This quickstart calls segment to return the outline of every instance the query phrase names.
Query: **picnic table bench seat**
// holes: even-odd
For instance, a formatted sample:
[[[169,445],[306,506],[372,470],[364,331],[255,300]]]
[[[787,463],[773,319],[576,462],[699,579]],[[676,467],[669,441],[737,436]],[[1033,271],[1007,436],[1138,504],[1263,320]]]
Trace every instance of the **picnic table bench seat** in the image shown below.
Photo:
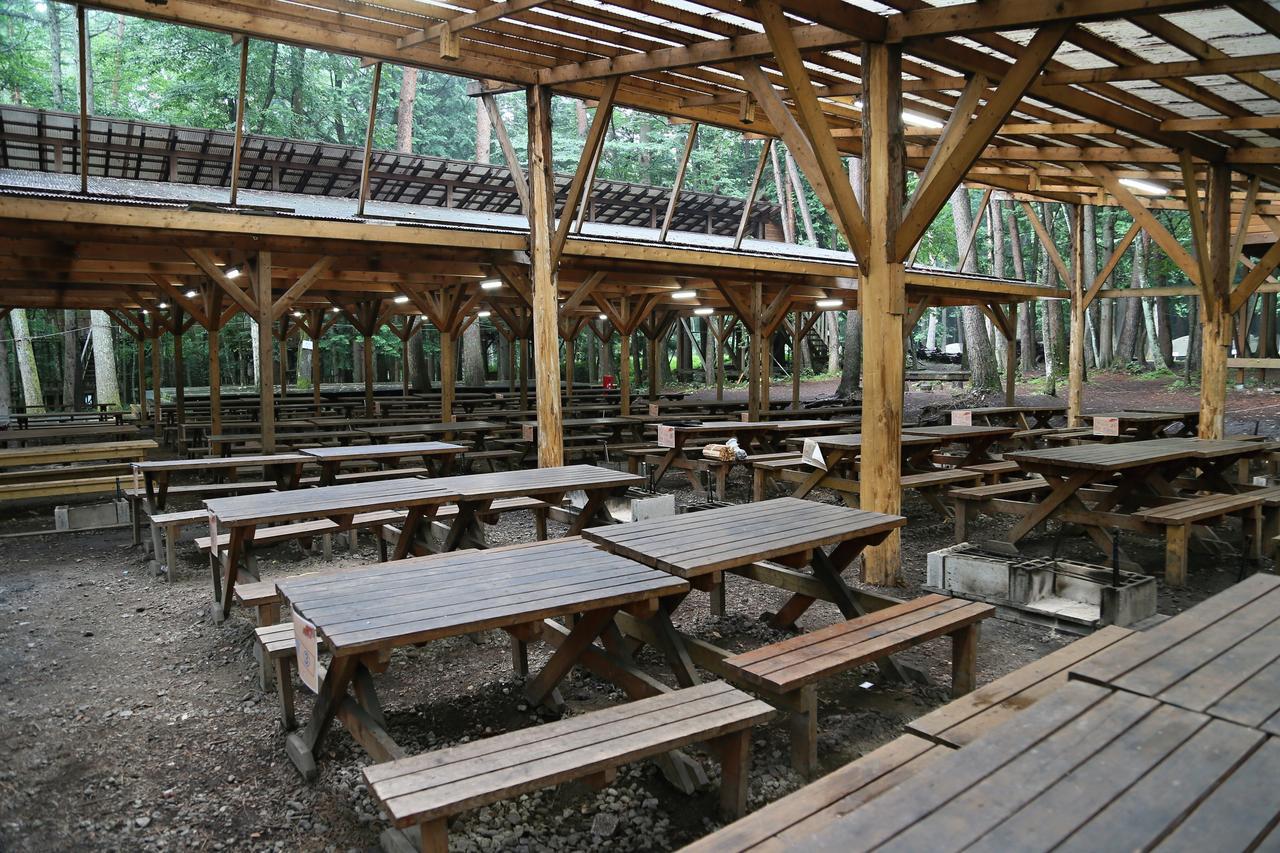
[[[984,479],[984,474],[971,467],[965,467],[906,474],[900,477],[901,490],[915,490],[940,514],[946,519],[950,514],[942,499],[942,493],[950,487],[963,484],[976,484]],[[800,453],[786,454],[771,454],[772,458],[761,458],[752,462],[753,472],[753,501],[767,500],[769,493],[769,485],[776,479],[779,472],[797,470],[810,471]],[[841,489],[857,490],[857,481],[841,480],[835,486]]]
[[[496,464],[503,463],[509,467],[518,463],[523,457],[523,451],[516,449],[509,449],[493,448],[482,450],[469,450],[462,453],[457,457],[459,466],[465,471],[472,471],[477,463],[486,462],[490,471],[497,471]]]
[[[1166,530],[1165,578],[1168,583],[1181,586],[1185,583],[1188,567],[1188,553],[1193,525],[1218,520],[1235,515],[1241,516],[1243,537],[1251,557],[1261,559],[1263,540],[1270,538],[1263,531],[1268,528],[1274,529],[1276,511],[1280,506],[1280,487],[1268,487],[1235,493],[1209,494],[1171,502],[1157,507],[1143,509],[1133,513],[1137,518],[1150,523],[1164,526]]]
[[[0,485],[36,482],[47,484],[51,481],[56,481],[94,477],[124,477],[130,474],[131,467],[128,461],[116,462],[100,462],[78,463],[11,470],[0,470]]]
[[[707,683],[431,752],[365,767],[364,774],[371,795],[384,807],[396,829],[383,834],[383,849],[412,849],[400,830],[418,826],[422,853],[445,853],[448,849],[447,819],[461,812],[580,778],[601,787],[610,783],[619,767],[695,743],[708,743],[721,761],[720,806],[728,816],[737,817],[745,811],[750,759],[750,729],[775,715],[771,707],[724,682]]]
[[[1106,626],[967,694],[907,724],[907,732],[946,747],[958,749],[970,744],[987,732],[1005,723],[1009,718],[1051,694],[1067,683],[1071,669],[1134,634],[1132,630],[1115,626]]]
[[[275,682],[283,727],[287,732],[296,728],[294,704],[293,670],[296,659],[296,642],[292,621],[262,626],[255,629],[256,650],[264,671],[272,673]],[[325,643],[318,639],[319,647],[322,651]],[[318,672],[323,680],[324,671],[322,666]],[[264,690],[268,686],[264,681]]]
[[[934,761],[953,750],[912,734],[904,734],[892,741],[780,799],[682,848],[681,853],[738,853],[742,851],[799,849],[798,843],[817,828],[837,819],[885,793],[903,781],[928,768]]]
[[[968,540],[970,521],[980,512],[982,504],[991,501],[1029,498],[1049,492],[1051,487],[1041,475],[1022,479],[970,487],[954,488],[949,491],[949,496],[952,500],[954,509],[954,525],[956,542],[963,542]]]
[[[546,523],[550,509],[550,503],[536,498],[514,497],[494,500],[487,511],[476,516],[482,523],[496,524],[500,516],[507,513],[529,510],[533,512],[535,521],[535,541],[544,541],[547,537]],[[384,547],[397,541],[401,531],[395,524],[404,517],[402,512],[402,518],[385,523],[379,529],[379,535]],[[458,505],[442,505],[436,512],[432,521],[440,522],[455,518],[459,511]],[[429,552],[416,544],[412,548],[413,555],[420,556]]]
[[[968,465],[964,466],[965,470],[980,472],[983,476],[985,486],[999,483],[1005,476],[1018,474],[1021,470],[1020,466],[1015,462],[1008,460]]]
[[[42,474],[36,479],[20,482],[0,483],[0,501],[88,494],[95,494],[118,491],[125,478],[121,475],[93,476],[89,477],[75,476],[63,479],[45,478],[41,472],[28,472]]]
[[[723,662],[733,681],[791,711],[791,745],[793,765],[806,771],[817,766],[817,719],[816,683],[867,664],[879,662],[896,653],[942,636],[952,637],[952,693],[958,697],[971,691],[975,687],[977,646],[980,622],[996,613],[992,605],[930,594],[727,658]]]

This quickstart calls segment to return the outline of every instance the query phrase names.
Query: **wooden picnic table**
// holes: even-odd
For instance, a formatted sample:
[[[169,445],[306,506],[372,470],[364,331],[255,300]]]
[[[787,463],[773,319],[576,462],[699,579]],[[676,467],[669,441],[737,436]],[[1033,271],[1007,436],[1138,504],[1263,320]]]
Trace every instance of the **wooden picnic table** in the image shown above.
[[[630,417],[597,417],[567,418],[561,421],[565,434],[607,432],[610,442],[620,443],[627,439],[637,440],[641,437],[643,425]],[[519,421],[523,440],[530,442],[537,442],[538,422],[534,420]],[[631,434],[624,437],[624,431]]]
[[[889,599],[849,588],[841,575],[864,548],[881,542],[891,531],[906,524],[904,517],[817,503],[788,497],[618,525],[585,529],[582,536],[611,551],[692,581],[696,588],[723,591],[723,574],[729,572],[793,592],[793,596],[772,619],[774,627],[789,628],[817,599],[834,602],[848,619],[884,605]],[[811,575],[795,571],[810,566]]]
[[[789,440],[790,444],[801,440],[804,444],[806,458],[818,458],[811,453],[811,445],[819,450],[825,467],[814,466],[814,470],[798,480],[785,476],[787,472],[780,472],[782,479],[797,482],[792,497],[803,498],[815,488],[828,488],[838,490],[852,506],[857,494],[857,476],[855,462],[861,452],[863,437],[861,433],[816,436]],[[903,432],[899,437],[903,452],[902,462],[904,471],[924,470],[933,467],[929,458],[942,441],[940,437]]]
[[[962,425],[1013,426],[1024,430],[1050,428],[1055,417],[1065,416],[1067,408],[1063,403],[1045,403],[1041,404],[1018,404],[1006,406],[994,406],[951,410],[951,424]]]
[[[943,445],[956,444],[965,446],[964,456],[955,462],[956,467],[960,467],[994,461],[989,452],[991,445],[1010,437],[1018,430],[1014,427],[973,425],[953,425],[903,427],[903,434],[925,435],[939,438]]]
[[[1189,437],[1195,435],[1199,426],[1200,411],[1198,407],[1176,406],[1136,406],[1129,410],[1138,412],[1177,415],[1180,422],[1179,430],[1172,434],[1176,437]]]
[[[820,434],[857,426],[853,421],[831,421],[806,419],[787,421],[721,421],[660,423],[653,425],[657,432],[657,444],[665,450],[653,475],[653,482],[659,482],[671,467],[687,470],[693,482],[693,470],[698,466],[685,454],[685,445],[691,439],[737,439],[739,446],[749,453],[764,453],[777,451],[779,442],[787,437]]]
[[[256,456],[205,457],[171,460],[157,460],[131,463],[135,479],[135,488],[139,487],[138,478],[142,478],[149,510],[153,513],[162,512],[166,506],[171,474],[178,472],[198,475],[207,473],[215,483],[228,476],[234,479],[236,472],[243,468],[260,468],[283,489],[295,489],[301,477],[302,466],[312,459],[298,452]]]
[[[280,580],[276,586],[295,613],[310,622],[333,655],[306,726],[286,740],[286,752],[304,777],[314,779],[324,738],[335,716],[342,720],[353,738],[379,763],[406,755],[386,731],[384,714],[371,675],[385,671],[393,649],[491,629],[508,630],[522,654],[524,642],[548,630],[545,620],[573,616],[574,623],[540,672],[525,680],[524,697],[534,704],[559,704],[555,689],[599,637],[613,626],[614,615],[626,608],[642,616],[662,611],[655,602],[687,593],[689,582],[605,552],[578,537],[481,551],[463,551],[397,561],[344,572]]]
[[[1135,634],[1071,670],[1070,678],[1130,692],[1199,713],[1280,736],[1280,576],[1256,574],[1146,632]]]
[[[0,449],[0,470],[10,470],[22,467],[108,460],[142,460],[147,452],[157,448],[156,443],[149,439],[110,442]]]
[[[276,436],[276,443],[288,447],[297,447],[332,441],[344,446],[367,437],[363,430],[331,430],[300,429],[284,431]],[[211,452],[215,455],[228,456],[234,447],[261,441],[261,435],[257,431],[238,434],[209,435],[208,441]]]
[[[476,449],[483,449],[486,438],[494,433],[507,428],[505,424],[484,420],[468,420],[464,421],[421,423],[362,428],[358,430],[376,443],[390,439],[406,439],[430,436],[448,442],[464,439],[472,440]]]
[[[126,440],[138,434],[138,426],[130,424],[87,422],[55,426],[34,426],[22,429],[14,428],[0,430],[0,442],[14,443],[19,447],[24,447],[31,443],[47,441],[69,442],[83,440],[99,443],[109,439]]]
[[[1074,681],[967,747],[937,756],[924,771],[899,782],[889,796],[880,796],[831,819],[806,836],[789,839],[791,848],[804,851],[897,850],[961,851],[1244,850],[1275,849],[1280,840],[1276,819],[1280,801],[1273,782],[1280,770],[1280,742],[1260,731],[1120,690]]]
[[[1014,545],[1049,518],[1080,525],[1109,558],[1114,549],[1110,529],[1120,528],[1150,534],[1150,526],[1130,514],[1141,507],[1164,504],[1179,495],[1172,481],[1194,471],[1189,484],[1233,493],[1240,488],[1225,477],[1224,472],[1243,458],[1264,454],[1270,445],[1263,443],[1185,438],[1168,438],[1112,444],[1093,443],[1007,453],[1005,459],[1016,462],[1025,472],[1042,476],[1051,490],[1036,503],[1004,500],[993,502],[999,510],[1022,516],[1001,542]],[[1095,488],[1105,484],[1115,486],[1104,492]]]
[[[221,620],[228,615],[233,601],[233,593],[245,547],[253,542],[255,530],[261,525],[302,520],[328,519],[337,525],[336,530],[348,529],[357,514],[393,509],[409,510],[394,550],[394,560],[407,555],[420,522],[425,519],[429,523],[437,508],[458,498],[457,492],[442,484],[446,480],[433,480],[417,477],[402,478],[212,499],[204,502],[209,514],[210,540],[215,544],[221,531],[230,536],[220,573],[218,567],[218,548],[211,548],[216,616]]]
[[[449,474],[455,457],[466,450],[464,446],[443,442],[429,441],[423,442],[365,445],[353,445],[338,447],[309,448],[301,451],[302,455],[319,461],[321,468],[320,485],[327,486],[333,484],[343,464],[353,462],[376,462],[383,467],[395,467],[404,457],[421,457],[425,468],[434,476]]]
[[[1092,420],[1092,435],[1113,438],[1131,436],[1139,440],[1147,440],[1162,437],[1172,425],[1183,421],[1183,415],[1176,413],[1168,413],[1145,411],[1117,411],[1085,415]]]
[[[123,426],[126,411],[119,409],[102,408],[93,410],[60,411],[39,413],[11,412],[8,417],[20,429],[26,429],[34,425],[65,424],[63,425],[90,423],[98,424],[110,421]]]

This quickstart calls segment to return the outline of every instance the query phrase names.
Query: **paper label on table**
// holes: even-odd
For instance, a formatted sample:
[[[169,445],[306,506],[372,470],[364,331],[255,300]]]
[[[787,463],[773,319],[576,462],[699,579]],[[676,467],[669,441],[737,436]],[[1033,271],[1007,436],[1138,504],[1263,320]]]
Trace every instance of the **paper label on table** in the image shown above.
[[[522,438],[526,441],[532,441],[536,439],[536,425],[532,424],[522,424]]]
[[[1093,417],[1093,434],[1101,436],[1120,436],[1120,419],[1115,417]]]
[[[973,426],[973,410],[961,409],[951,411],[951,425],[969,426]]]
[[[828,470],[822,451],[817,442],[812,439],[805,439],[803,443],[802,458],[804,462],[817,468],[824,471]]]
[[[318,642],[315,626],[295,612],[293,616],[293,622],[299,679],[311,690],[317,693],[320,685],[318,670]]]
[[[657,443],[659,447],[672,448],[676,447],[675,432],[675,427],[667,425],[658,425],[657,430]]]
[[[216,516],[211,511],[208,515],[210,542],[215,544],[218,540],[218,525]]]
[[[653,402],[648,404],[648,414],[651,416],[658,416],[660,413],[660,403]]]

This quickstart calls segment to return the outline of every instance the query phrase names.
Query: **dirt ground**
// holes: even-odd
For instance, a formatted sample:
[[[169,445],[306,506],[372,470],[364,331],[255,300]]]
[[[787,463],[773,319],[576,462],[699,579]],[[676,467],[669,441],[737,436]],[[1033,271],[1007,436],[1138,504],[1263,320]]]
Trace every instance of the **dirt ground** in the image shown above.
[[[0,851],[103,850],[367,850],[387,824],[364,787],[359,769],[370,761],[338,725],[328,740],[318,781],[306,785],[285,756],[275,695],[260,692],[252,649],[252,620],[242,611],[220,626],[210,620],[207,568],[189,541],[181,547],[180,570],[172,584],[150,575],[127,529],[0,539],[0,776]],[[603,792],[572,784],[468,813],[451,829],[454,850],[675,849],[717,827],[715,787],[688,798],[669,787],[651,763],[628,768]],[[535,724],[544,719],[522,702],[505,635],[490,633],[398,651],[379,685],[392,735],[412,753]],[[819,756],[826,772],[894,738],[906,722],[948,700],[949,648],[939,640],[902,656],[931,675],[932,686],[880,684],[874,668],[848,674],[821,689]],[[732,649],[748,648],[783,637],[758,619],[786,599],[781,592],[736,579],[728,591],[728,617],[712,618],[704,594],[694,593],[676,615],[681,628]],[[1048,653],[1071,637],[1009,622],[989,619],[982,630],[979,681],[985,683]],[[756,730],[749,806],[754,809],[796,788],[803,781],[789,769],[785,721]],[[952,544],[951,525],[909,496],[903,556],[906,588],[890,591],[905,598],[918,593],[928,552]],[[1090,409],[1194,402],[1194,393],[1166,392],[1149,381],[1096,376],[1086,390]],[[1237,565],[1206,565],[1193,559],[1191,585],[1174,596],[1161,589],[1160,612],[1175,614],[1235,581]],[[368,537],[354,554],[343,551],[327,565],[291,544],[266,552],[265,577],[377,559]],[[1231,392],[1231,431],[1276,433],[1280,396]],[[623,699],[614,687],[577,672],[564,690],[572,714]],[[530,519],[513,515],[489,531],[491,544],[532,539]],[[971,404],[945,393],[910,392],[908,419],[926,410]],[[27,508],[0,521],[0,533],[46,523],[51,513]],[[1159,543],[1125,543],[1145,567],[1162,563]],[[839,616],[833,606],[819,605],[804,616],[802,627],[826,624]],[[1061,555],[1095,559],[1086,539],[1057,542]],[[750,479],[741,471],[732,478],[729,499],[747,500]],[[1051,531],[1031,539],[1030,551],[1047,554],[1056,544]],[[661,484],[687,503],[693,496],[674,475]],[[804,399],[815,399],[830,390],[815,382],[804,388]],[[299,691],[299,717],[310,712],[309,694]],[[547,652],[533,649],[531,666],[539,667]],[[983,532],[998,530],[998,522],[983,520]],[[657,675],[657,658],[640,658]],[[715,761],[702,761],[715,783]]]

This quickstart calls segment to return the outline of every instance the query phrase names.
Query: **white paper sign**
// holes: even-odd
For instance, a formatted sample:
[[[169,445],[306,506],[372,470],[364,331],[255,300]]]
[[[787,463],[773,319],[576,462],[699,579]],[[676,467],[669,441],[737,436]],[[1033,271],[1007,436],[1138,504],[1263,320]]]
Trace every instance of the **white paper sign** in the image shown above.
[[[648,404],[648,414],[655,417],[660,415],[660,403],[653,402]]]
[[[522,424],[522,438],[526,441],[532,441],[536,439],[536,433],[537,427],[533,424]]]
[[[1120,436],[1120,419],[1113,417],[1093,417],[1093,434],[1101,436]]]
[[[666,448],[673,448],[676,446],[675,441],[675,428],[668,425],[659,425],[657,428],[657,442],[658,446]]]
[[[318,693],[320,683],[318,661],[318,641],[315,626],[295,612],[293,616],[293,622],[296,648],[298,672],[301,681],[311,690]]]
[[[803,461],[808,464],[824,471],[828,470],[823,453],[817,442],[812,439],[805,439],[803,443],[802,456]]]
[[[959,410],[953,410],[951,413],[951,425],[973,426],[973,414],[972,410],[964,409]]]

